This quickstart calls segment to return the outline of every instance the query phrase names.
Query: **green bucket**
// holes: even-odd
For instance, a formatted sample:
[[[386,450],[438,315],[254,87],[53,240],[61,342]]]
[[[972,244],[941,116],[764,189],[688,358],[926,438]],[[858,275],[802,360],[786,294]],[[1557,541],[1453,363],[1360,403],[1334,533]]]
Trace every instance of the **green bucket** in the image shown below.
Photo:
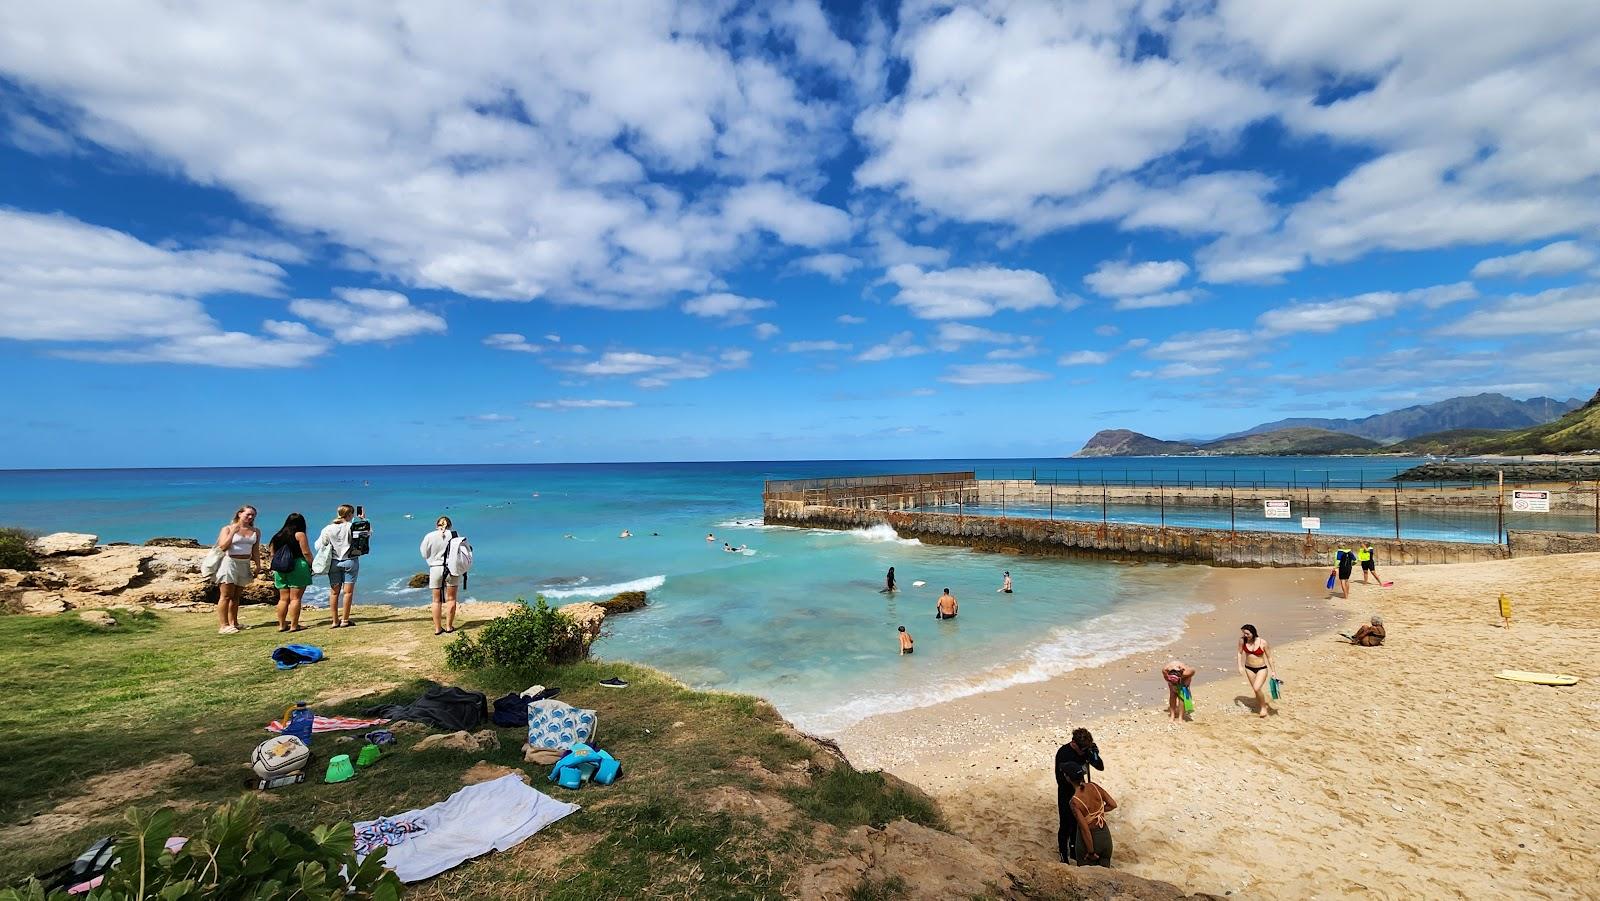
[[[369,766],[379,760],[382,755],[382,750],[376,745],[370,743],[361,748],[356,761],[357,766],[364,767]]]
[[[341,754],[330,759],[325,779],[326,783],[339,783],[353,778],[355,774],[349,755]]]

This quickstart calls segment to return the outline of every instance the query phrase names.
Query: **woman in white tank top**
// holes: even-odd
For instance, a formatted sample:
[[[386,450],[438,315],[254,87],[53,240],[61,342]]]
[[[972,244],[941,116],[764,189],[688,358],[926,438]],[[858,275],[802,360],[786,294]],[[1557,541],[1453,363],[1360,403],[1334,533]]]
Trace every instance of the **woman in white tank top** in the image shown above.
[[[238,618],[243,587],[251,582],[259,570],[260,558],[260,530],[254,526],[257,512],[253,506],[243,505],[235,513],[232,521],[220,530],[215,546],[226,551],[227,555],[217,573],[218,595],[217,610],[220,634],[234,634],[241,630]]]

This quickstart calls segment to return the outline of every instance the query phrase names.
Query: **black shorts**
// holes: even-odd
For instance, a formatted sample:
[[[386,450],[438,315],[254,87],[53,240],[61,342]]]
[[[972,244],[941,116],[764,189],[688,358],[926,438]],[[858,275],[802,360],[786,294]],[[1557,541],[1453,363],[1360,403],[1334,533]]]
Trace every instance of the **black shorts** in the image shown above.
[[[1347,580],[1351,577],[1352,569],[1345,567],[1340,567],[1338,571],[1338,578],[1341,580]]]
[[[1375,561],[1371,560],[1361,561],[1361,570],[1368,572],[1375,572]]]
[[[957,614],[953,612],[948,614],[945,614],[941,612],[936,612],[936,619],[951,619],[956,618]]]

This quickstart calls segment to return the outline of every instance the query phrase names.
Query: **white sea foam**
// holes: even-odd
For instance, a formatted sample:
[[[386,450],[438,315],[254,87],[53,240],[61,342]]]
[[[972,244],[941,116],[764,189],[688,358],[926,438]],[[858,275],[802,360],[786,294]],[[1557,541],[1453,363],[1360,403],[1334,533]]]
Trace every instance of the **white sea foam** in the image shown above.
[[[577,597],[607,597],[624,592],[637,591],[654,591],[665,585],[666,575],[655,575],[620,583],[596,585],[583,585],[562,589],[542,589],[539,593],[548,599],[561,599]]]
[[[822,734],[836,734],[871,716],[936,705],[946,701],[1021,684],[1042,682],[1071,671],[1103,665],[1124,657],[1161,648],[1182,638],[1186,616],[1212,609],[1209,605],[1188,605],[1175,609],[1171,607],[1113,612],[1086,621],[1079,626],[1055,629],[1045,641],[1029,649],[1019,660],[989,668],[969,677],[945,678],[918,690],[868,693],[853,697],[840,704],[821,711],[784,711],[798,728]]]
[[[845,534],[867,541],[893,543],[910,546],[921,546],[920,540],[913,538],[901,538],[893,527],[886,524],[878,524],[867,528],[847,530]]]

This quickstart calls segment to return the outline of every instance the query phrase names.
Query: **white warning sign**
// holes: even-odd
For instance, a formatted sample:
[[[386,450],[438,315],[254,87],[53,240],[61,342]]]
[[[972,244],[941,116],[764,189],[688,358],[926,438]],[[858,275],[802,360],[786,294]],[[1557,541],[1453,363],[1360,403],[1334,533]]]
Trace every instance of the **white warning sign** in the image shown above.
[[[1512,495],[1512,511],[1520,512],[1548,513],[1550,509],[1550,490],[1513,490]]]
[[[1291,500],[1264,500],[1264,508],[1265,518],[1272,519],[1291,519]]]

